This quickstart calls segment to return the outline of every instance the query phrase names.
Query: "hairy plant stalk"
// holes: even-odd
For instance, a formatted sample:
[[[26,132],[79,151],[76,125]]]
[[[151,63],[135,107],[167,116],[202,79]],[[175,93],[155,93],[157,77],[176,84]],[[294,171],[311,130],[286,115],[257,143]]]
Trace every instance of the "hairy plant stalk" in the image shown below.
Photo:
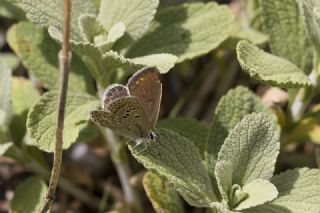
[[[312,84],[311,86],[300,89],[292,103],[291,108],[291,113],[293,121],[295,121],[299,120],[302,116],[309,103],[311,102],[314,97],[319,91],[320,89],[318,85],[320,81],[320,59],[317,54],[315,54],[314,65],[314,67],[312,71],[309,76],[310,81],[311,80]]]
[[[69,48],[70,26],[70,20],[71,0],[63,0],[63,35],[62,48],[59,54],[60,82],[60,86],[58,98],[57,110],[56,125],[55,146],[53,166],[50,178],[48,191],[39,210],[39,213],[43,213],[47,212],[50,208],[54,199],[57,186],[59,178],[62,156],[63,134],[64,118],[66,101],[67,93],[68,82],[69,72]]]
[[[126,155],[123,142],[122,144],[118,137],[114,134],[112,130],[104,128],[101,128],[101,131],[110,148],[111,154],[111,158],[115,166],[122,188],[126,204],[127,204],[133,207],[134,207],[139,213],[141,209],[140,198],[137,191],[136,191],[130,183],[131,172]]]

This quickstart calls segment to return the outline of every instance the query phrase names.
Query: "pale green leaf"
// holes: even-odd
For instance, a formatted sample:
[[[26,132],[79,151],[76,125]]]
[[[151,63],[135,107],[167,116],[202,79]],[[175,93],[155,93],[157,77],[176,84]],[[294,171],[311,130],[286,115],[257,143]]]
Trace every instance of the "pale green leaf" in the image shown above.
[[[30,109],[39,96],[39,92],[33,86],[31,81],[21,77],[13,77],[12,82],[12,101],[13,113],[17,115],[20,115],[24,113]]]
[[[3,125],[8,125],[11,119],[12,108],[11,99],[11,89],[12,85],[11,81],[12,77],[11,74],[11,70],[4,64],[0,62],[0,106],[0,110],[2,110],[2,123],[1,121],[0,126]]]
[[[52,152],[54,151],[55,139],[56,108],[57,92],[47,92],[37,101],[28,114],[27,127],[29,133],[33,143],[36,146],[43,151]],[[79,132],[85,128],[89,119],[89,111],[95,108],[99,105],[99,101],[95,97],[84,94],[78,93],[73,93],[69,92],[68,94],[65,111],[64,129],[63,142],[63,148],[66,149],[76,141],[79,135]]]
[[[102,54],[98,48],[92,43],[86,42],[81,43],[75,42],[71,42],[71,45],[73,49],[86,65],[88,68],[91,74],[94,78],[101,86],[106,87],[108,84],[108,76],[111,72],[111,70],[105,69],[102,66]],[[55,38],[59,40],[60,32],[59,32],[54,28],[49,28],[49,32],[51,36],[56,36]]]
[[[219,152],[218,157],[218,161],[225,161],[232,164],[232,183],[242,186],[250,182],[255,179],[268,179],[272,177],[274,171],[276,159],[279,153],[280,144],[279,141],[279,133],[273,121],[267,113],[253,113],[244,117],[230,132]]]
[[[20,20],[25,19],[25,15],[23,10],[16,6],[11,2],[14,0],[1,0],[0,3],[0,16],[6,17],[8,18]]]
[[[29,20],[33,22],[42,27],[47,27],[52,26],[58,29],[62,29],[62,23],[63,17],[62,13],[63,9],[62,4],[63,6],[63,1],[59,0],[17,0],[18,4],[26,13]],[[78,17],[83,14],[97,14],[97,9],[95,5],[92,1],[82,0],[72,0],[71,26],[70,35],[72,40],[80,41],[83,40],[79,27],[78,22]]]
[[[216,163],[214,173],[215,171],[215,176],[217,185],[223,201],[229,202],[229,195],[228,195],[232,187],[232,171],[233,173],[232,163],[231,163],[224,161],[220,161]]]
[[[307,34],[312,44],[315,48],[319,55],[320,53],[320,2],[317,0],[297,0],[299,7],[301,15],[304,17],[305,27],[306,25]]]
[[[80,31],[82,34],[83,39],[88,42],[93,43],[94,39],[94,37],[103,33],[106,33],[106,30],[104,30],[103,26],[98,22],[95,15],[91,14],[82,14],[78,19]]]
[[[7,52],[9,53],[0,53],[0,63],[4,64],[9,68],[13,70],[13,69],[17,68],[19,64],[19,60],[17,56],[11,52]]]
[[[99,42],[100,41],[94,41],[96,42],[96,46],[101,50],[99,51],[103,52],[103,53],[108,51],[112,48],[116,41],[117,41],[125,34],[125,30],[126,30],[125,26],[122,22],[118,22],[120,23],[117,23],[113,26],[112,26],[107,35],[106,38]]]
[[[0,141],[0,152],[0,156],[4,155],[6,152],[13,144],[12,142],[1,143],[3,141]]]
[[[126,56],[130,58],[159,53],[167,53],[175,55],[178,57],[178,62],[181,62],[187,59],[191,59],[201,55],[205,54],[214,49],[223,41],[228,37],[232,30],[232,25],[234,17],[226,6],[221,6],[213,2],[208,3],[197,3],[183,4],[176,6],[169,7],[158,12],[155,17],[155,21],[151,24],[149,29],[144,36],[135,43],[130,48]]]
[[[317,169],[300,168],[300,169],[289,170],[273,177],[271,181],[276,187],[279,193],[278,197],[270,203],[259,206],[250,210],[245,212],[256,213],[272,212],[281,213],[300,213],[304,212],[313,213],[318,213],[320,208],[320,171]]]
[[[11,47],[22,61],[23,64],[27,67],[28,71],[35,75],[46,88],[53,89],[57,88],[59,80],[58,59],[59,45],[54,42],[44,30],[37,28],[34,24],[27,22],[21,22],[11,27],[7,35],[7,39]],[[93,83],[89,80],[90,76],[85,66],[77,56],[73,55],[71,63],[71,67],[69,79],[69,89],[72,91],[93,93],[94,89]]]
[[[307,73],[311,71],[312,60],[312,56],[309,42],[306,33],[304,26],[302,17],[300,15],[298,7],[295,0],[283,0],[279,1],[271,0],[261,0],[260,3],[262,15],[261,16],[262,19],[264,32],[269,35],[269,42],[272,53],[276,55],[284,58],[288,60]]]
[[[131,143],[129,147],[134,157],[148,169],[155,172],[161,177],[173,184],[175,188],[187,202],[191,205],[199,207],[209,207],[211,203],[216,201],[216,199],[209,176],[203,164],[198,150],[190,140],[180,135],[169,130],[161,129],[156,131],[157,137],[156,141],[144,141],[139,145],[135,147],[135,143]]]
[[[47,191],[47,187],[44,181],[39,178],[34,176],[29,178],[23,182],[16,188],[14,192],[14,196],[10,204],[12,213],[36,213],[40,207],[42,201]]]
[[[10,125],[10,130],[12,137],[14,141],[21,141],[25,134],[26,130],[26,122],[28,110],[30,109],[37,99],[38,99],[39,95],[38,91],[34,88],[31,82],[31,81],[21,77],[13,77],[12,82],[12,104],[13,116]]]
[[[159,0],[134,0],[136,1],[128,0],[101,0],[101,3],[98,16],[98,19],[107,31],[109,31],[113,25],[121,21],[125,26],[130,36],[135,40],[141,37],[141,35],[145,32],[153,18],[159,3]]]
[[[240,41],[237,46],[237,54],[238,60],[243,70],[247,72],[251,77],[262,82],[273,85],[286,88],[297,87],[302,87],[310,85],[311,83],[307,76],[304,73],[304,72],[292,63],[284,59],[274,55],[267,53],[250,43],[246,41]]]
[[[158,121],[157,126],[159,128],[165,128],[173,131],[180,134],[185,137],[192,141],[194,144],[199,150],[199,151],[203,158],[206,147],[206,143],[207,135],[209,130],[207,126],[204,124],[194,119],[188,118],[171,118],[173,119],[168,118],[163,120]]]
[[[229,38],[223,43],[223,45],[232,49],[235,49],[237,45],[237,43],[241,40],[246,40],[256,45],[260,45],[265,43],[268,41],[268,37],[267,35],[252,28],[247,27],[243,27],[238,23],[236,23],[234,29],[231,34]]]
[[[214,170],[219,151],[221,147],[229,133],[235,126],[238,123],[247,115],[253,112],[265,112],[267,113],[276,120],[271,111],[262,103],[261,99],[248,89],[239,85],[237,88],[229,90],[227,94],[221,98],[216,109],[214,113],[212,124],[207,143],[207,161],[209,173],[214,177]]]
[[[125,25],[121,22],[117,22],[119,23],[114,24],[110,29],[108,32],[107,39],[108,44],[110,42],[114,43],[115,42],[124,35],[126,29]]]
[[[151,202],[153,206],[153,207],[157,213],[161,213],[165,212],[172,213],[183,213],[184,209],[180,199],[177,193],[173,188],[173,187],[163,180],[155,174],[151,172],[147,172],[144,177],[143,180],[143,185],[147,195]]]
[[[133,58],[132,59],[126,58],[114,51],[109,51],[102,56],[102,65],[105,70],[113,71],[118,68],[130,69],[137,70],[147,66],[157,67],[160,73],[165,73],[169,71],[174,65],[177,59],[177,57],[173,55],[169,54],[161,54],[149,55],[141,57]]]
[[[247,193],[248,197],[239,204],[234,210],[239,211],[240,211],[260,205],[265,204],[263,203],[269,202],[273,200],[278,196],[278,192],[276,187],[273,184],[266,180],[260,179],[255,179],[250,182],[242,187],[242,190]]]
[[[160,73],[164,74],[165,73],[166,73],[173,67],[177,60],[177,57],[174,55],[170,54],[166,54],[162,53],[164,54],[156,54],[148,55],[140,57],[133,58],[131,59],[134,64],[146,66],[150,66],[157,67]]]

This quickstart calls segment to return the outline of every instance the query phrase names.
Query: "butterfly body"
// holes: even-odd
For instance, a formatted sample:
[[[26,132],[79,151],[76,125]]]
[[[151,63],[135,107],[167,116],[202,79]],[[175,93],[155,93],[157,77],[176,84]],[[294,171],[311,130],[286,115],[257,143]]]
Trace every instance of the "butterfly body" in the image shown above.
[[[158,72],[156,68],[146,68],[139,71],[130,78],[126,86],[118,84],[113,84],[107,87],[102,99],[102,110],[97,110],[91,111],[91,120],[95,123],[100,126],[109,128],[113,130],[118,134],[128,138],[135,139],[148,138],[155,140],[156,136],[153,131],[157,120],[160,106],[162,87],[161,83],[157,75]]]

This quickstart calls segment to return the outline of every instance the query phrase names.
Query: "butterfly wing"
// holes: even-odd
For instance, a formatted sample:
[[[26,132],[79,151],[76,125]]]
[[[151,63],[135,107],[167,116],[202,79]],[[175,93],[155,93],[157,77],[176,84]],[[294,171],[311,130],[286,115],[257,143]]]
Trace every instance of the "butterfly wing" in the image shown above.
[[[130,95],[129,91],[127,87],[119,84],[113,84],[109,86],[108,86],[105,91],[103,95],[102,102],[102,109],[107,110],[111,102],[121,97],[129,96]]]
[[[135,97],[131,96],[127,96],[125,97],[119,98],[115,100],[110,103],[108,109],[110,111],[95,110],[91,112],[91,120],[98,125],[109,128],[113,130],[117,133],[123,136],[131,138],[145,138],[149,136],[151,129],[150,123],[148,119],[147,115],[142,105],[139,100]]]
[[[162,85],[158,77],[158,70],[153,67],[149,67],[139,71],[132,76],[128,81],[127,86],[129,88],[130,94],[138,98],[142,104],[148,116],[152,129],[154,129],[158,118],[160,107],[161,98],[162,92]]]

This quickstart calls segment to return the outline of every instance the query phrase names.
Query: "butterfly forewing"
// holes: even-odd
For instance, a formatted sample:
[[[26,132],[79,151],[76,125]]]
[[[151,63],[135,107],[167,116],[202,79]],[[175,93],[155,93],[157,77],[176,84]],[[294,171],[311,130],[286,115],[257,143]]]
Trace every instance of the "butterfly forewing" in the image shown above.
[[[102,111],[97,110],[91,112],[91,118],[93,122],[101,126],[110,128],[119,134],[126,137],[135,138],[145,138],[149,136],[151,129],[150,123],[148,119],[147,115],[139,100],[136,97],[130,96],[119,98],[111,102],[108,107],[108,111]]]
[[[148,116],[149,121],[152,129],[155,127],[158,117],[160,106],[162,90],[162,85],[158,77],[158,69],[151,67],[140,70],[136,73],[128,80],[127,87],[129,88],[130,94],[138,98],[145,110]]]
[[[119,98],[129,96],[129,91],[127,87],[119,84],[113,84],[109,86],[108,86],[105,91],[103,95],[102,103],[102,107],[104,110],[108,110],[110,103]]]

